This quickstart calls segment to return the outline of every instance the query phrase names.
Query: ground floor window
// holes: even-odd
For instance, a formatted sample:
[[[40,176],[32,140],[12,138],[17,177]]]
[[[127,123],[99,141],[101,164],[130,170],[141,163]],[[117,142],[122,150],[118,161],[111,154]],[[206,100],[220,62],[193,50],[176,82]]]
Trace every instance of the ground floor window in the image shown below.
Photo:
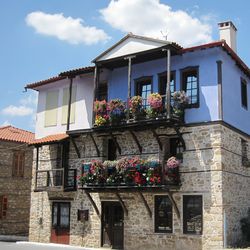
[[[172,217],[173,219],[172,210],[172,204],[168,196],[166,195],[158,195],[160,196],[155,196],[155,232],[164,233],[171,233],[173,232],[173,228]]]
[[[186,234],[202,234],[202,196],[200,195],[184,195],[183,198],[183,233]]]

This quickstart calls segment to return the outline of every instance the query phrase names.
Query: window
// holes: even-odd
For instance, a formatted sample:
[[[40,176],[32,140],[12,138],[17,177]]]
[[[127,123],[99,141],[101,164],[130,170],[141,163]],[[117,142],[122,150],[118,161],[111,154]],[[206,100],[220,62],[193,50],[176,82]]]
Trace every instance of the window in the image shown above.
[[[248,107],[247,92],[247,82],[243,79],[241,79],[241,98],[242,108],[243,106],[246,110]]]
[[[58,100],[59,92],[58,90],[54,90],[54,91],[47,92],[46,98],[46,102],[45,119],[45,127],[52,126],[56,126],[57,124],[57,116]]]
[[[182,88],[186,93],[189,98],[190,102],[190,107],[196,107],[199,103],[199,91],[198,84],[199,86],[198,77],[198,67],[193,67],[191,68],[190,68],[182,70]]]
[[[14,151],[13,154],[13,158],[12,175],[14,177],[23,177],[24,175],[24,170],[25,156],[25,152],[23,151]]]
[[[98,86],[96,98],[98,100],[106,100],[107,102],[108,94],[108,86],[107,82],[100,82]]]
[[[147,102],[147,98],[152,92],[152,77],[142,77],[144,78],[137,79],[136,82],[136,95],[138,95],[142,97],[143,99],[143,104],[144,108],[150,107],[149,106]]]
[[[188,234],[202,234],[202,196],[200,195],[184,195],[183,198],[183,233]]]
[[[179,159],[182,160],[183,158],[183,153],[184,149],[179,139],[180,138],[171,138],[170,141],[170,154],[171,156],[175,156]]]
[[[53,228],[69,228],[70,226],[70,203],[66,202],[53,202],[52,213],[52,224]]]
[[[117,159],[116,148],[114,141],[111,139],[109,139],[108,142],[108,160],[115,160]]]
[[[164,97],[162,97],[163,103],[164,107],[165,105],[166,96],[165,98],[166,92],[167,78],[166,74],[168,74],[165,72],[160,74],[159,75],[158,91],[160,95],[164,95]],[[176,90],[175,81],[175,72],[171,72],[170,85],[170,92],[172,93]],[[173,104],[172,97],[171,98],[171,104]]]
[[[62,112],[62,124],[67,124],[68,115],[68,111],[69,95],[69,88],[64,88],[63,91],[63,95]],[[76,96],[76,86],[72,87],[71,103],[70,118],[70,123],[74,123],[75,121],[75,114]]]
[[[246,141],[243,139],[241,139],[241,143],[242,159],[242,165],[244,166],[248,166],[248,162],[247,151],[247,141]]]
[[[4,195],[0,196],[0,219],[2,219],[6,218],[7,212],[7,196],[2,196]]]
[[[155,232],[170,233],[172,233],[173,229],[173,225],[172,221],[173,217],[172,212],[172,204],[168,196],[164,195],[155,196]]]

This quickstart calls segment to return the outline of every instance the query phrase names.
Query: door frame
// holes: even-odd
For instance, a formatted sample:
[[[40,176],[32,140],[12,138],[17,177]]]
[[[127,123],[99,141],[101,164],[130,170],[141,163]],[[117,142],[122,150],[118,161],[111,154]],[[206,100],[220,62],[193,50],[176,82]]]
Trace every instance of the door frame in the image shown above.
[[[123,241],[122,248],[120,249],[124,249],[124,211],[122,207],[120,202],[115,200],[114,201],[112,200],[102,200],[101,203],[101,247],[103,247],[104,241],[103,243],[104,239],[103,231],[104,229],[104,220],[103,215],[104,217],[104,205],[106,204],[110,204],[111,207],[112,205],[113,204],[118,205],[120,206],[123,213],[123,220],[122,233]],[[111,245],[111,249],[113,248]]]

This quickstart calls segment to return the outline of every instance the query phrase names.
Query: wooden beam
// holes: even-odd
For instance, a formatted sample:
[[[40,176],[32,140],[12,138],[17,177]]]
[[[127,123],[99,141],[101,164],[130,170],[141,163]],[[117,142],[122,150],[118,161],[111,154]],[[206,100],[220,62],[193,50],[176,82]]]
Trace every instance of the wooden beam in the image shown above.
[[[99,218],[100,218],[100,213],[98,208],[95,202],[91,196],[88,191],[85,190],[85,193],[88,198],[90,201],[95,210],[95,211]]]
[[[135,134],[132,130],[129,130],[129,131],[133,138],[135,142],[136,143],[140,153],[142,153],[142,146],[141,146],[137,137]]]
[[[116,148],[117,148],[120,155],[121,155],[121,148],[117,141],[116,137],[113,135],[112,131],[109,132],[109,133],[112,139],[115,144]]]
[[[173,206],[176,214],[178,218],[179,220],[180,218],[180,213],[176,203],[173,197],[172,192],[168,192],[168,195]]]
[[[122,207],[124,212],[126,215],[127,217],[128,215],[128,211],[125,205],[125,204],[122,199],[119,193],[117,192],[115,192],[116,195]]]
[[[138,192],[140,197],[141,197],[142,200],[146,208],[150,218],[152,218],[152,212],[145,198],[141,192]]]
[[[152,132],[154,137],[155,137],[159,145],[161,151],[162,149],[162,144],[158,135],[154,129],[151,129]]]
[[[174,126],[174,128],[178,136],[178,137],[180,140],[182,144],[182,146],[185,152],[186,148],[185,142],[182,135],[179,130],[179,127]]]
[[[81,155],[76,143],[73,137],[70,136],[70,140],[72,143],[79,159],[80,157],[81,159]]]
[[[98,157],[100,157],[100,152],[98,148],[97,144],[91,132],[90,135],[90,136],[95,147],[97,154]]]

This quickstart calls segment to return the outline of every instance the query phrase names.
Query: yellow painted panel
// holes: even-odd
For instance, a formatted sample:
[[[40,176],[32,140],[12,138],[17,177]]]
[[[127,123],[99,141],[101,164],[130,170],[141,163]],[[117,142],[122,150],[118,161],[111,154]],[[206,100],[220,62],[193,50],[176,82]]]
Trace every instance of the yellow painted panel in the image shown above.
[[[51,91],[47,92],[46,98],[46,102],[45,119],[45,127],[52,126],[56,126],[57,124],[57,118],[58,102],[59,90],[53,90],[55,91]]]

